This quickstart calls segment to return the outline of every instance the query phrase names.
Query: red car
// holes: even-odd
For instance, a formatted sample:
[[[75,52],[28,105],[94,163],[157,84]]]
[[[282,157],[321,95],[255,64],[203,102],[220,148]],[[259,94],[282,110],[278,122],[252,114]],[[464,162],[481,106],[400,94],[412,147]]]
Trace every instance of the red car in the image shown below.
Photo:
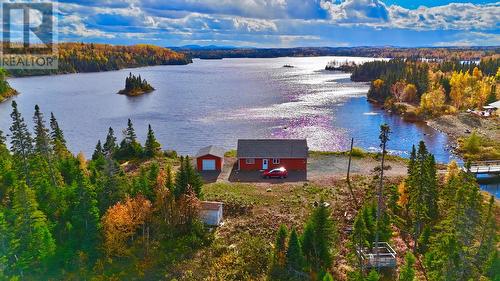
[[[267,170],[262,173],[262,177],[265,178],[287,178],[288,176],[288,171],[283,167],[279,168],[270,170]]]

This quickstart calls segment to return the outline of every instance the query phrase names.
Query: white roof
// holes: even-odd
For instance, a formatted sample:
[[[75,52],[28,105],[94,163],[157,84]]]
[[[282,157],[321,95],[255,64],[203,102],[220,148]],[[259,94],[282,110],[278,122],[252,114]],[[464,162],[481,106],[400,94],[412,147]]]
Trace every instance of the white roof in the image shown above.
[[[489,106],[499,109],[500,109],[500,100],[498,101],[497,101],[488,105]]]

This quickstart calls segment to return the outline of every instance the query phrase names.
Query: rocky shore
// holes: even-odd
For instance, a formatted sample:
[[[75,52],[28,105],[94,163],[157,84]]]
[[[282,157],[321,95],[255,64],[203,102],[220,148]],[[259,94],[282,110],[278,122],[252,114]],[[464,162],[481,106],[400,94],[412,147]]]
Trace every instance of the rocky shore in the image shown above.
[[[427,124],[431,127],[448,135],[455,143],[459,138],[468,136],[475,130],[478,134],[482,135],[491,140],[500,140],[500,117],[482,118],[470,113],[460,113],[456,115],[444,115],[427,121]]]

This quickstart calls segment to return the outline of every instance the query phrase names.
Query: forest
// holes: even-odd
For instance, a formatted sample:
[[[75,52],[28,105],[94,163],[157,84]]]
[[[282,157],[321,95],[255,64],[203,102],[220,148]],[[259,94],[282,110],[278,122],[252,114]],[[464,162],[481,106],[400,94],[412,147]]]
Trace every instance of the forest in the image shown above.
[[[449,60],[453,59],[464,60],[478,60],[483,57],[499,53],[499,47],[464,47],[420,48],[375,47],[308,47],[286,48],[250,48],[220,47],[214,46],[210,47],[190,46],[185,47],[173,47],[172,49],[179,52],[184,53],[193,58],[210,59],[235,58],[265,58],[288,57],[328,56],[356,56],[369,57],[392,58],[406,58],[417,59],[419,58]]]
[[[500,265],[498,250],[497,205],[493,197],[487,197],[481,193],[473,175],[460,169],[455,162],[450,163],[444,175],[439,175],[433,155],[428,152],[424,142],[413,148],[408,165],[408,177],[396,180],[386,178],[384,162],[391,129],[387,126],[381,126],[381,168],[375,170],[372,176],[354,178],[349,187],[354,198],[338,201],[337,196],[327,193],[340,187],[299,185],[295,188],[322,200],[299,210],[307,216],[293,224],[284,217],[276,217],[272,220],[283,225],[277,229],[246,226],[227,238],[218,237],[198,220],[201,198],[216,199],[224,202],[228,218],[249,215],[242,193],[257,189],[249,186],[225,185],[223,190],[217,191],[217,185],[205,185],[188,157],[179,156],[173,151],[163,150],[150,125],[143,145],[139,142],[132,121],[128,120],[120,142],[113,128],[109,128],[105,141],[98,141],[90,160],[81,153],[75,156],[68,149],[62,128],[52,112],[47,122],[39,106],[35,106],[31,131],[13,100],[12,106],[9,149],[2,132],[0,143],[0,280],[289,280],[498,280]],[[367,266],[357,253],[361,250],[367,251],[377,242],[399,243],[398,253],[406,257],[396,270],[379,269]],[[341,229],[341,216],[335,215],[344,203],[354,204],[355,216],[350,230]],[[286,206],[291,209],[296,203],[277,200],[269,205],[268,195],[260,195],[251,200],[264,203],[263,207]],[[271,248],[263,235],[250,234],[269,230],[277,234]],[[240,242],[235,241],[236,236],[242,237]],[[235,195],[236,201],[227,198]]]
[[[425,118],[470,109],[482,109],[483,106],[499,99],[498,86],[500,82],[500,57],[496,56],[482,58],[480,62],[463,62],[456,60],[440,62],[413,60],[394,59],[387,61],[375,61],[356,66],[351,76],[352,81],[365,82],[371,82],[368,94],[369,99],[382,103],[388,108],[398,110],[398,106],[406,107],[413,106],[417,108],[416,114]]]
[[[155,90],[146,80],[147,79],[142,79],[140,75],[136,76],[131,73],[129,73],[129,75],[126,79],[125,83],[125,87],[124,89],[119,91],[118,94],[122,94],[130,96],[137,96],[142,94],[149,93]]]
[[[152,45],[143,44],[128,46],[122,46],[105,44],[87,43],[61,43],[56,45],[58,57],[58,69],[42,70],[29,70],[25,69],[13,70],[9,70],[10,75],[15,76],[25,76],[44,75],[74,73],[89,72],[96,72],[116,70],[127,68],[161,65],[184,65],[192,62],[191,58],[183,54],[175,52],[169,49]]]

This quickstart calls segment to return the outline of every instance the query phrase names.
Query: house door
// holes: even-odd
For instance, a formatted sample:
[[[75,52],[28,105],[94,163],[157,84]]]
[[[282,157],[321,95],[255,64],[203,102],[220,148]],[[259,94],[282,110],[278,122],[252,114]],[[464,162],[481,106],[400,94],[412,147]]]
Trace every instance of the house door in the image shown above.
[[[265,170],[267,170],[269,165],[269,159],[263,159],[262,165],[262,169]]]

